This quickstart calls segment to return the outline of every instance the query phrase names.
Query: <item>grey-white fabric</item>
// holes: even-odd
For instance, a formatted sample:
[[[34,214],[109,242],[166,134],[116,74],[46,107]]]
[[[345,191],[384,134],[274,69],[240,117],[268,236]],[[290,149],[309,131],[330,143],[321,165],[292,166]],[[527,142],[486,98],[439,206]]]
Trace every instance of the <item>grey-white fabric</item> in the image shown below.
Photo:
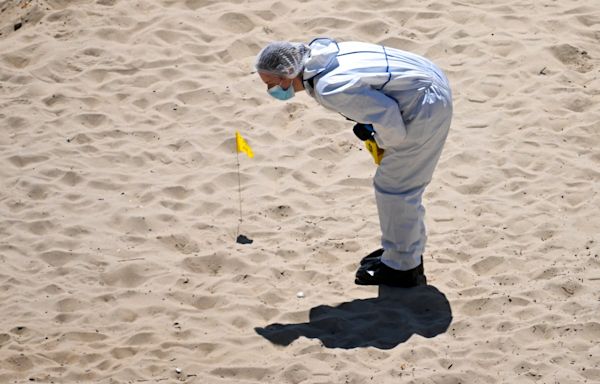
[[[430,61],[420,56],[397,49],[361,42],[339,42],[329,39],[317,39],[310,43],[310,55],[304,62],[303,76],[305,88],[318,103],[357,122],[373,124],[377,144],[386,151],[374,178],[374,187],[382,234],[381,242],[384,249],[382,260],[389,267],[400,270],[412,269],[420,264],[427,238],[424,222],[425,210],[422,203],[422,195],[431,178],[448,134],[452,116],[452,96],[448,80],[441,70]]]

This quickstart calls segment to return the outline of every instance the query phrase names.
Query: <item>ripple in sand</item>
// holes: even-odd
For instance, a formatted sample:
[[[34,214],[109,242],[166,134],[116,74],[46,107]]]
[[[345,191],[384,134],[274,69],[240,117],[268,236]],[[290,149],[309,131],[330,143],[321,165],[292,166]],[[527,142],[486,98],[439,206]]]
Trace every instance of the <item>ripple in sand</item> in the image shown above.
[[[50,158],[44,155],[15,155],[8,158],[9,162],[17,167],[22,168],[32,164],[35,164],[46,161]]]
[[[218,18],[218,21],[223,28],[229,31],[236,33],[246,33],[254,29],[255,25],[249,18],[242,13],[234,12],[225,13]]]
[[[61,267],[75,259],[79,257],[80,255],[71,251],[55,250],[50,250],[52,251],[47,251],[41,254],[40,258],[50,265],[54,267]]]
[[[564,64],[573,68],[579,72],[586,73],[593,69],[593,64],[590,60],[590,57],[587,52],[569,44],[559,44],[561,45],[556,45],[549,48],[551,52],[558,60]]]

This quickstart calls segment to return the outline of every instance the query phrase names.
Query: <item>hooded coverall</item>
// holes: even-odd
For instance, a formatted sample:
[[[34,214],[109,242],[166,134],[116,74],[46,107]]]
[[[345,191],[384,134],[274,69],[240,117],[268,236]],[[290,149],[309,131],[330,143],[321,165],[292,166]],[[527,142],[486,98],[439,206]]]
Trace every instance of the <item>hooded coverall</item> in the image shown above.
[[[449,83],[442,71],[427,59],[405,51],[373,44],[358,42],[337,42],[330,39],[320,38],[310,43],[311,53],[305,64],[303,75],[304,85],[310,95],[321,105],[359,123],[372,124],[375,131],[375,139],[379,147],[386,151],[374,177],[374,187],[382,234],[381,242],[384,252],[381,259],[384,264],[396,270],[409,270],[420,265],[427,237],[424,221],[425,210],[422,204],[422,196],[441,154],[450,126],[452,114],[452,98]]]

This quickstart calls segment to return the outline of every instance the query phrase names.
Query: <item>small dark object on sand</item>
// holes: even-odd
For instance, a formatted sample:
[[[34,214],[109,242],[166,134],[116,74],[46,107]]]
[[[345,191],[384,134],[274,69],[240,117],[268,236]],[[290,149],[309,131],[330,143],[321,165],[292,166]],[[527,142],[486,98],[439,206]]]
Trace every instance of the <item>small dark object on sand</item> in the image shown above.
[[[19,22],[15,24],[14,27],[14,31],[16,31],[22,27],[22,23],[20,22]]]
[[[242,244],[250,244],[254,242],[252,241],[254,240],[250,239],[244,235],[240,234],[237,238],[236,241],[237,243]]]

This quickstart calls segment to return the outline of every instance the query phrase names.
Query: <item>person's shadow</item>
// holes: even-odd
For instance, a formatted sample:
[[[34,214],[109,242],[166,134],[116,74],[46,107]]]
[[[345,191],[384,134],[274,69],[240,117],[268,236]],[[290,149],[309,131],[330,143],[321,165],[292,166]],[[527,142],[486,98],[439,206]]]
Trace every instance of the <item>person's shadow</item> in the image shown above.
[[[379,297],[368,299],[357,299],[334,307],[323,305],[312,308],[309,315],[310,322],[304,323],[280,324],[276,323],[263,327],[254,328],[256,332],[274,344],[287,346],[299,337],[318,338],[325,347],[348,349],[362,347],[373,347],[381,349],[390,349],[408,340],[414,333],[427,338],[432,338],[446,331],[452,320],[452,311],[445,295],[433,286],[428,285],[407,289],[379,286]]]

